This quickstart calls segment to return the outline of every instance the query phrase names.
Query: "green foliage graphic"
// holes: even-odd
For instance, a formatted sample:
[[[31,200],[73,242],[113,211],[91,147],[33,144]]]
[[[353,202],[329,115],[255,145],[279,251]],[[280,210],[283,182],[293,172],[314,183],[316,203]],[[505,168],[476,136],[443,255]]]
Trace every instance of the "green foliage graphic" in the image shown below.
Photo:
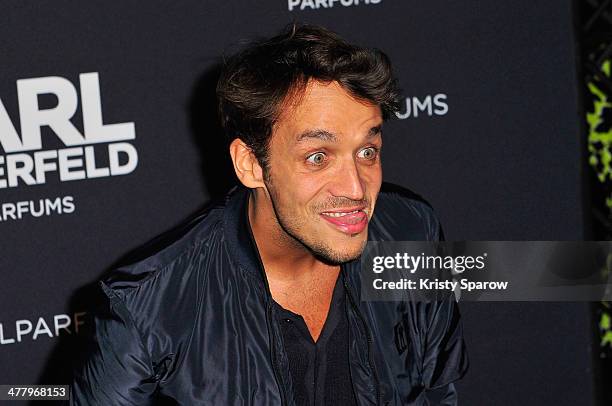
[[[595,78],[594,80],[587,84],[589,90],[595,99],[593,105],[593,112],[587,112],[587,121],[589,128],[588,140],[589,164],[594,167],[598,178],[600,182],[604,183],[612,181],[612,172],[611,168],[612,158],[611,148],[612,142],[612,126],[606,125],[604,114],[611,112],[605,109],[611,109],[612,107],[608,94],[599,87]],[[606,77],[610,78],[610,71],[611,63],[609,59],[602,64],[601,71]],[[612,196],[608,195],[606,198],[606,206],[612,210]]]
[[[602,312],[600,320],[601,344],[602,348],[607,346],[612,347],[612,338],[611,317],[609,311],[609,304],[607,304],[607,312]]]
[[[612,141],[612,124],[609,120],[612,116],[612,103],[606,88],[600,85],[600,81],[595,78],[587,84],[588,89],[593,98],[593,111],[586,114],[586,118],[588,125],[588,142],[589,164],[594,168],[597,178],[606,191],[605,205],[608,209],[608,218],[612,211],[612,198],[610,186],[612,182],[612,155],[611,151]],[[612,328],[610,303],[602,302],[600,309],[600,320],[599,324],[601,353],[604,357],[612,348]],[[611,68],[611,59],[606,59],[601,66],[601,72],[606,78],[610,78]]]

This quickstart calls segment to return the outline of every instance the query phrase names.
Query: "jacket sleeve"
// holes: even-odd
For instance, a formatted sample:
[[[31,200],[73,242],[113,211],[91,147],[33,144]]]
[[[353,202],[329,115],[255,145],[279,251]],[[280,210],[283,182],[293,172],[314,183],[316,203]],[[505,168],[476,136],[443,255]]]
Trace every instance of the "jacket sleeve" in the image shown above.
[[[101,282],[102,288],[108,299],[108,307],[95,317],[95,332],[89,353],[85,354],[85,358],[82,363],[75,371],[71,385],[70,405],[150,405],[156,385],[152,370],[150,358],[143,341],[134,323],[131,315],[119,295]]]
[[[436,406],[454,406],[458,405],[457,393],[454,385],[455,384],[452,383],[436,389],[432,389],[425,392],[425,405]]]
[[[463,338],[462,325],[455,297],[451,292],[444,301],[436,302],[437,306],[427,331],[423,363],[423,381],[425,389],[425,396],[432,405],[457,405],[457,396],[453,382],[461,378],[466,372],[468,368],[468,359]]]
[[[453,406],[458,404],[457,392],[453,382],[461,378],[467,371],[469,364],[463,336],[463,329],[455,294],[450,292],[444,300],[437,302],[436,310],[430,322],[427,330],[425,355],[423,369],[425,389],[425,396],[428,405]],[[437,217],[431,212],[427,227],[430,241],[445,241],[443,229]]]

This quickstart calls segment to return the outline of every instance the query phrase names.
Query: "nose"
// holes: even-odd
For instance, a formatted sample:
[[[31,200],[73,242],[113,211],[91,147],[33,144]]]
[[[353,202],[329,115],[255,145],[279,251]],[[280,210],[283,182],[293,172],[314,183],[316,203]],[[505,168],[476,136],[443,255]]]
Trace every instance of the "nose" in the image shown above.
[[[332,194],[338,197],[344,197],[353,200],[363,200],[365,196],[365,182],[361,175],[358,167],[353,159],[346,159],[343,163],[335,175],[335,180],[333,189],[331,190]]]

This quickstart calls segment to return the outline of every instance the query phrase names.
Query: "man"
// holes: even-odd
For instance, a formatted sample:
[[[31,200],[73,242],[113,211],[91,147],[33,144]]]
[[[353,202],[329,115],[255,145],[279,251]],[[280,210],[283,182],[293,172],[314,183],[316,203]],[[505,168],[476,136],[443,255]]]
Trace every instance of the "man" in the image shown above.
[[[452,296],[433,303],[401,302],[368,302],[360,300],[359,256],[369,240],[438,240],[440,227],[430,208],[399,187],[381,186],[382,122],[396,111],[398,95],[388,59],[383,53],[350,45],[331,32],[315,26],[293,26],[273,38],[253,44],[228,60],[217,87],[221,122],[232,140],[229,150],[240,186],[212,208],[181,239],[149,258],[120,270],[101,285],[110,303],[110,313],[96,320],[96,341],[92,354],[72,384],[74,404],[143,405],[161,398],[180,405],[394,405],[457,404],[453,382],[462,376],[467,366],[458,313]]]

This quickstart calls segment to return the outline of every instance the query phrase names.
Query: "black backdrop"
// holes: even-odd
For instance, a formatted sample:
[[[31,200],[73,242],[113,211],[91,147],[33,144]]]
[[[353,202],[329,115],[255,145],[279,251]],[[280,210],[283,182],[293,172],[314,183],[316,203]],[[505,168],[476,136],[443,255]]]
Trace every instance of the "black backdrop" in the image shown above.
[[[7,115],[0,113],[0,237],[0,384],[63,383],[67,368],[78,349],[75,330],[86,335],[92,298],[92,283],[111,268],[134,257],[134,249],[192,215],[231,181],[215,116],[212,90],[221,58],[249,38],[273,33],[293,20],[323,24],[354,42],[383,49],[392,59],[407,101],[401,119],[388,123],[385,130],[384,179],[409,187],[429,200],[441,218],[448,240],[584,240],[581,121],[577,92],[576,55],[571,2],[506,1],[420,2],[393,0],[277,1],[89,2],[85,1],[5,1],[0,14],[0,99]],[[471,362],[470,372],[459,385],[462,405],[594,405],[590,313],[587,303],[464,303],[462,307]],[[19,109],[48,109],[69,104],[66,97],[43,94],[58,81],[39,79],[39,95],[28,99],[26,86],[17,92],[17,80],[58,77],[65,88],[74,87],[79,101],[71,122],[83,135],[83,99],[100,102],[104,124],[134,123],[134,138],[116,142],[130,144],[137,154],[137,166],[127,174],[61,182],[57,171],[49,170],[44,183],[29,185],[17,178],[17,186],[1,187],[9,175],[9,155],[21,153],[20,162],[34,161],[35,152],[72,149],[72,163],[78,166],[86,153],[55,135],[50,126],[42,126],[41,147],[19,152],[8,148],[11,130],[7,118],[21,135],[21,122],[34,119]],[[80,89],[79,74],[98,72],[101,97],[86,95]],[[109,166],[108,146],[116,141],[92,145],[97,167]],[[41,202],[48,206],[43,215],[16,214],[20,206],[36,212]],[[134,162],[120,154],[120,165]],[[85,145],[96,134],[86,132]]]

